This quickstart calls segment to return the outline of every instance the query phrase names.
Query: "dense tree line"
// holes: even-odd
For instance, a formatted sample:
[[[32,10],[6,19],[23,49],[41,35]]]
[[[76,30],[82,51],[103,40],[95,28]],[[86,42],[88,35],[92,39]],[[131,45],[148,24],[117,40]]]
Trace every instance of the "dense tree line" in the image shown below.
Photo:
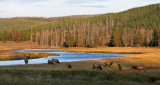
[[[98,47],[111,46],[122,47],[120,46],[126,47],[131,46],[129,47],[138,46],[156,46],[160,45],[160,4],[153,4],[155,5],[151,5],[143,7],[136,8],[122,12],[118,13],[112,13],[94,16],[82,16],[84,17],[77,16],[62,18],[52,18],[48,19],[40,18],[26,18],[4,19],[0,19],[0,29],[3,29],[0,33],[0,40],[5,42],[6,41],[14,41],[18,42],[25,41],[29,41],[36,42],[38,46],[39,45],[54,46],[75,47]],[[3,30],[6,28],[7,28],[7,30]],[[6,23],[6,27],[4,23]]]

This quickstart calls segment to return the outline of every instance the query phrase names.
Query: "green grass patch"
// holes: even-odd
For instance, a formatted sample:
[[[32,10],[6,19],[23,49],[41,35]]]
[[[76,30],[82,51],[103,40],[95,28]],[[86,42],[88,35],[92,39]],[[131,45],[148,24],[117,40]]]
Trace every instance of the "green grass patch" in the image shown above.
[[[67,70],[61,71],[57,71],[53,70],[51,71],[41,70],[37,71],[25,70],[8,70],[2,69],[4,70],[0,70],[1,75],[0,81],[1,79],[0,84],[4,84],[9,82],[3,82],[8,80],[7,79],[10,78],[10,83],[21,84],[25,84],[22,82],[26,82],[27,78],[29,80],[40,81],[44,81],[40,83],[44,84],[48,82],[46,81],[50,81],[47,83],[52,83],[52,80],[61,84],[63,84],[68,81],[72,81],[73,82],[68,82],[68,84],[72,84],[72,83],[80,85],[80,84],[76,83],[80,81],[86,82],[86,84],[90,84],[94,82],[94,83],[110,81],[111,82],[112,80],[112,83],[116,84],[116,81],[126,82],[126,84],[131,83],[129,82],[140,83],[138,84],[145,83],[152,83],[152,78],[154,78],[150,76],[134,75],[124,75],[120,73],[114,72],[109,73],[96,71],[89,71],[81,70],[77,70],[65,71]],[[5,79],[4,79],[5,77],[9,77]],[[153,77],[156,78],[158,77]],[[30,84],[32,85],[32,83]],[[104,83],[103,85],[105,85]],[[63,82],[60,82],[61,81]]]
[[[157,85],[160,83],[154,83],[159,80],[160,80],[160,73],[159,68],[155,69],[147,69],[147,72],[132,70],[125,70],[119,71],[118,72],[116,64],[111,67],[102,67],[103,69],[102,71],[94,70],[92,68],[92,64],[96,62],[72,62],[70,63],[74,66],[73,67],[72,69],[66,69],[68,68],[64,65],[67,65],[67,62],[65,63],[50,65],[46,64],[32,65],[26,65],[8,66],[4,66],[0,67],[0,75],[1,73],[0,80],[0,85],[8,84],[17,85],[28,85],[26,84],[33,85],[42,85],[46,84],[49,85],[53,84],[62,85],[66,84],[67,85],[107,85],[105,84],[114,85],[150,85],[150,84],[154,85],[158,84]]]

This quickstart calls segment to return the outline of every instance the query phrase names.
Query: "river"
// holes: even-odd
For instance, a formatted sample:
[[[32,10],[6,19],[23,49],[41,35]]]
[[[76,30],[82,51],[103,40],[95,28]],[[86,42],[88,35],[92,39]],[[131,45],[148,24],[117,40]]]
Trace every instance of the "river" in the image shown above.
[[[42,52],[57,53],[61,55],[59,56],[49,56],[46,58],[30,59],[29,60],[28,64],[37,64],[48,63],[48,60],[51,60],[53,57],[53,59],[57,59],[61,62],[70,62],[77,61],[90,60],[94,60],[108,58],[118,57],[122,56],[129,55],[131,54],[120,54],[104,53],[82,53],[66,52],[57,52],[62,49],[24,49],[22,50],[13,50],[16,52],[20,51],[27,52]],[[26,64],[24,62],[24,60],[9,60],[5,61],[0,61],[0,66],[13,65],[22,65]]]

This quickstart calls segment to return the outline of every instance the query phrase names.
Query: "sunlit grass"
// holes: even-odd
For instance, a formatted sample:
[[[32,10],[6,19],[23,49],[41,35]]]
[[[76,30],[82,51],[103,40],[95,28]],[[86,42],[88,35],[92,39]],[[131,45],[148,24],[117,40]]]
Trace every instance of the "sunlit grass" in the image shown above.
[[[0,60],[18,60],[25,59],[27,55],[28,56],[30,53],[30,59],[41,58],[51,56],[59,56],[59,54],[55,53],[44,53],[40,52],[42,53],[38,52],[17,52],[5,51],[1,51],[0,54]]]

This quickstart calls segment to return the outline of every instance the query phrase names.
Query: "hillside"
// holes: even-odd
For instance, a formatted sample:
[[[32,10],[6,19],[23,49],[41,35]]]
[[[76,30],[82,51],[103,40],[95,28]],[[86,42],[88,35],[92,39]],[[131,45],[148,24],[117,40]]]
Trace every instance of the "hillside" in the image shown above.
[[[159,37],[160,25],[159,26],[160,20],[160,4],[154,4],[148,6],[140,7],[132,9],[118,13],[110,13],[101,15],[89,16],[78,16],[62,17],[54,18],[32,17],[28,17],[6,18],[8,19],[1,18],[0,21],[0,30],[1,28],[0,36],[0,40],[5,42],[6,41],[17,41],[15,42],[27,41],[29,40],[37,43],[37,45],[57,46],[72,47],[94,47],[115,46],[117,47],[122,46],[126,46],[124,47],[131,46],[129,47],[138,46],[158,46],[158,41],[160,41]]]

